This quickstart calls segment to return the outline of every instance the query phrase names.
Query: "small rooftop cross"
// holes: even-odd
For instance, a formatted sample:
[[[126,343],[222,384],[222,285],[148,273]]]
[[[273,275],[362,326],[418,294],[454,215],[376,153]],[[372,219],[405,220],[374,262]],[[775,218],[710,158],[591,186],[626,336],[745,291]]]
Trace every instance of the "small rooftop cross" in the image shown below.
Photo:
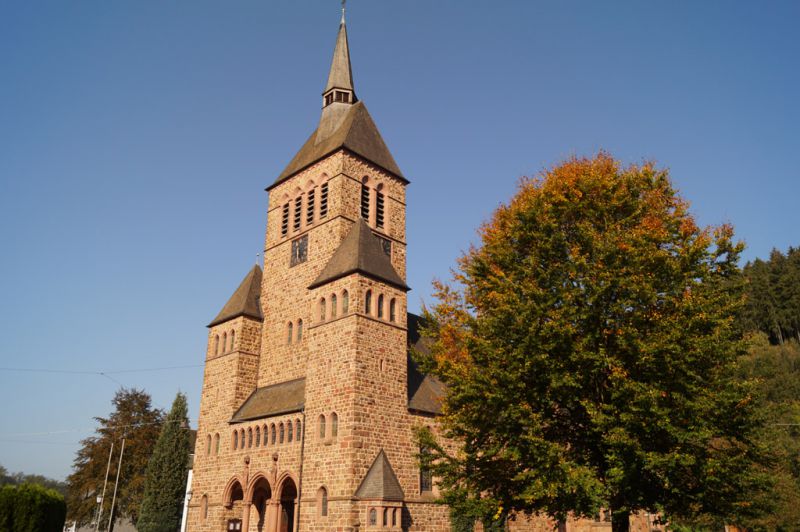
[[[346,4],[346,0],[342,0],[341,3],[342,16],[341,20],[341,24],[345,24],[345,18]]]

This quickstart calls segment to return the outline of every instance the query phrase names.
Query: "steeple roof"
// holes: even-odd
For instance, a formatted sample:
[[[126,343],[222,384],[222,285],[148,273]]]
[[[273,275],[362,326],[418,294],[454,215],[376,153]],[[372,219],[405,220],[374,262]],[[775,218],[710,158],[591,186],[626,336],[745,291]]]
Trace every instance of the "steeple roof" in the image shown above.
[[[383,250],[382,244],[378,237],[373,234],[371,229],[363,219],[359,218],[314,282],[307,288],[312,289],[334,280],[357,272],[400,289],[409,290],[408,286],[397,273],[392,265],[389,257]]]
[[[211,327],[239,316],[246,316],[261,320],[263,319],[259,301],[262,276],[262,269],[256,264],[248,273],[230,298],[215,318],[207,327]]]
[[[381,449],[361,483],[355,494],[359,499],[364,499],[390,501],[404,501],[404,494],[402,488],[384,451]]]
[[[343,18],[340,24],[333,56],[327,83],[324,92],[326,92],[334,88],[346,89],[354,92],[354,86],[353,82],[346,26],[345,22]]]

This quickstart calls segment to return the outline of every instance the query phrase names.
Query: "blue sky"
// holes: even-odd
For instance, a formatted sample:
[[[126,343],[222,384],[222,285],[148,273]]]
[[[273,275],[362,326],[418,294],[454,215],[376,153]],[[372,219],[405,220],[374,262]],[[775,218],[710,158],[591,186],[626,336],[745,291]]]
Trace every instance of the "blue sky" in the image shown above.
[[[340,13],[337,0],[297,2],[214,1],[70,2],[6,1],[0,5],[0,310],[0,367],[101,372],[192,365],[172,370],[91,375],[0,370],[0,463],[9,469],[63,478],[68,474],[79,440],[93,432],[92,416],[107,415],[118,382],[147,389],[158,406],[168,407],[178,389],[188,393],[193,422],[198,413],[206,327],[252,265],[263,243],[268,186],[315,127]],[[800,151],[800,42],[795,35],[800,2],[655,1],[350,1],[348,26],[357,94],[366,104],[410,184],[408,191],[408,273],[410,309],[429,299],[431,279],[445,276],[494,208],[512,195],[519,176],[535,174],[569,156],[605,150],[628,163],[651,159],[666,167],[702,224],[731,222],[748,246],[745,258],[765,257],[772,247],[800,246],[797,155]]]

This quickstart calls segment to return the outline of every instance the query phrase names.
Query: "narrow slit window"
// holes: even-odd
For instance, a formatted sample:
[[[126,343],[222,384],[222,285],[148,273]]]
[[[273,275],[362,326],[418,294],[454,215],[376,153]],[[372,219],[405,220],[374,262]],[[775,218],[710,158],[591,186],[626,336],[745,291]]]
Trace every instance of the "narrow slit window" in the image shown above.
[[[390,301],[389,310],[389,318],[390,322],[395,322],[396,320],[396,299],[392,298]]]
[[[281,229],[281,236],[285,237],[288,233],[289,225],[289,221],[290,207],[289,203],[285,203],[282,208]]]
[[[270,430],[271,433],[270,438],[271,444],[275,445],[276,441],[276,428],[275,424],[272,424]]]
[[[298,343],[302,340],[303,334],[303,320],[299,319],[297,323],[297,333],[296,340]]]
[[[319,218],[326,218],[328,211],[328,182],[321,185],[320,197]]]
[[[287,423],[287,440],[290,444],[293,440],[294,432],[293,428],[293,424],[291,421]]]
[[[261,432],[260,427],[257,426],[255,432],[255,445],[256,447],[260,447],[261,439]]]
[[[250,448],[252,447],[253,443],[253,433],[252,428],[249,428],[248,430],[248,434],[247,447]]]
[[[337,296],[333,293],[330,298],[331,304],[330,314],[332,319],[337,317]]]
[[[227,350],[227,333],[223,333],[222,338],[222,351],[224,354]]]
[[[215,335],[214,344],[214,355],[218,355],[219,353],[219,335]]]
[[[384,316],[384,298],[383,294],[378,295],[377,304],[377,317],[379,318],[383,318]]]
[[[326,301],[323,297],[320,301],[319,311],[320,321],[323,322],[326,320]]]
[[[296,232],[299,231],[301,227],[302,203],[302,196],[298,196],[295,200],[294,209],[293,230]]]
[[[314,220],[315,202],[315,194],[316,190],[314,188],[308,192],[307,196],[306,215],[306,224],[309,225],[313,224]]]
[[[234,431],[233,436],[233,449],[236,450],[237,450],[238,446],[238,431]]]
[[[293,335],[293,325],[290,321],[287,325],[287,344],[291,344],[292,343]]]
[[[369,315],[372,311],[372,294],[371,290],[366,291],[365,302],[365,313]]]
[[[217,455],[219,454],[220,444],[220,435],[217,433],[214,438],[215,442],[215,455]]]
[[[370,208],[370,188],[366,185],[362,185],[361,190],[361,201],[360,205],[361,211],[361,216],[365,221],[369,222]]]
[[[301,429],[301,423],[299,419],[295,419],[295,426],[296,438],[299,440],[301,437],[302,432]]]
[[[320,415],[318,421],[319,433],[319,437],[320,439],[324,439],[326,434],[326,422],[325,417],[324,415]]]
[[[349,312],[349,292],[345,289],[342,294],[342,314],[345,315]]]
[[[331,436],[335,439],[338,435],[338,416],[336,413],[332,413],[331,416]]]
[[[433,483],[432,474],[430,470],[424,466],[420,466],[420,492],[431,492],[433,488]],[[430,450],[424,446],[420,448],[420,455],[430,455]]]
[[[285,428],[283,423],[282,422],[279,426],[279,443],[282,444],[284,443],[285,433]]]
[[[384,228],[385,207],[384,202],[384,195],[382,191],[378,191],[376,195],[376,227],[380,228]]]
[[[234,349],[235,331],[231,331],[230,340],[230,346],[229,350],[231,351]]]
[[[207,438],[207,455],[210,455],[211,453],[212,443],[212,439],[211,435],[208,435]]]

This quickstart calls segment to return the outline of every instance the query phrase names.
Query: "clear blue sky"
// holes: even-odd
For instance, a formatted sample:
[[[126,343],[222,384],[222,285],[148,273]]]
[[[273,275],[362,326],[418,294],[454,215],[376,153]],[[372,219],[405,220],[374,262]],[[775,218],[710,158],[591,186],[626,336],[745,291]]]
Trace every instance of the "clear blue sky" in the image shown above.
[[[339,18],[339,1],[274,2],[198,0],[178,2],[2,1],[0,11],[0,367],[101,371],[202,364],[208,324],[251,266],[263,243],[267,196],[263,189],[272,182],[315,126]],[[348,24],[357,95],[366,103],[410,184],[408,199],[408,267],[411,310],[429,297],[431,279],[444,276],[474,237],[476,227],[513,192],[519,176],[534,174],[572,154],[592,154],[602,148],[628,163],[651,159],[665,166],[703,224],[731,222],[748,245],[746,257],[766,256],[772,247],[800,246],[797,157],[800,152],[800,41],[797,37],[800,3],[733,1],[418,1],[386,2],[351,0]],[[62,478],[69,473],[78,441],[92,432],[92,416],[107,415],[117,383],[98,375],[1,372],[0,381],[0,463],[10,469]],[[188,393],[193,422],[198,413],[202,367],[112,375],[120,383],[149,390],[156,404],[167,408],[178,389]]]

